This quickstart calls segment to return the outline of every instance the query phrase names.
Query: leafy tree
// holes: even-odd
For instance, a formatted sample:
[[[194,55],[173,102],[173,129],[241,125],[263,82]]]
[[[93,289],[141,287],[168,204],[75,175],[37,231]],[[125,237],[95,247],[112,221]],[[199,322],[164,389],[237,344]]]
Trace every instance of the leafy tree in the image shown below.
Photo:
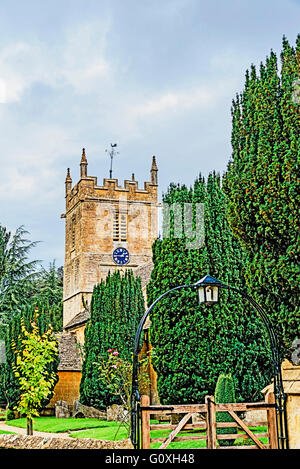
[[[215,403],[235,403],[235,395],[234,382],[231,374],[221,374],[218,379],[216,386],[215,393]],[[216,422],[233,422],[234,420],[228,412],[216,412]],[[237,433],[237,427],[224,427],[222,428],[217,428],[217,435],[232,434]],[[234,440],[219,439],[219,446],[230,446],[234,444]]]
[[[29,261],[28,256],[30,251],[38,243],[29,241],[26,237],[28,233],[23,226],[19,227],[13,235],[0,225],[0,333],[2,336],[9,321],[13,315],[21,311],[22,306],[29,304],[34,280],[36,276],[36,272],[38,260]]]
[[[232,372],[238,400],[261,400],[260,390],[268,383],[272,372],[268,340],[264,329],[256,312],[239,296],[222,290],[219,304],[212,306],[198,304],[197,291],[184,289],[172,293],[161,300],[154,308],[151,315],[150,339],[155,351],[153,363],[158,374],[158,390],[161,401],[165,403],[202,402],[206,394],[213,394],[218,377],[222,373]],[[154,268],[147,288],[148,302],[150,304],[170,288],[180,285],[193,283],[208,273],[226,283],[244,290],[245,257],[237,240],[233,237],[226,219],[226,198],[221,186],[220,176],[212,172],[206,182],[201,176],[196,180],[192,188],[172,184],[163,199],[165,203],[171,205],[177,202],[182,208],[182,225],[184,229],[184,204],[188,203],[192,205],[194,214],[198,203],[204,203],[204,216],[205,242],[203,246],[191,249],[187,248],[186,237],[176,238],[174,230],[174,216],[171,217],[170,237],[156,240],[153,246],[153,256]],[[194,217],[194,228],[200,230],[196,226]]]
[[[63,318],[63,287],[62,268],[56,268],[55,261],[53,261],[49,266],[48,270],[42,267],[38,273],[35,285],[35,292],[32,298],[32,303],[37,305],[39,309],[43,309],[47,311],[49,315],[51,325],[54,331],[57,332],[62,330]]]
[[[300,119],[299,104],[293,102],[293,84],[299,76],[300,64],[300,36],[299,35],[294,49],[284,36],[281,57],[281,69],[278,73],[276,53],[272,52],[261,65],[258,74],[254,66],[246,74],[244,90],[234,99],[232,107],[232,158],[229,164],[224,183],[224,189],[228,197],[228,218],[231,229],[242,245],[246,256],[247,266],[245,275],[248,286],[257,301],[263,305],[277,333],[282,355],[290,356],[291,343],[300,332],[300,314],[298,306],[299,242],[299,227],[297,187],[299,183],[300,131]]]
[[[18,379],[20,386],[20,399],[16,408],[22,415],[26,415],[27,421],[27,435],[33,435],[33,417],[39,416],[39,412],[43,404],[51,394],[57,380],[54,371],[50,368],[56,361],[58,354],[58,348],[57,341],[54,337],[50,328],[41,335],[36,319],[31,324],[31,332],[27,331],[25,325],[24,318],[21,318],[21,332],[19,339],[20,348],[13,342],[12,347],[16,356],[16,360],[13,368],[14,376]]]
[[[132,271],[128,269],[123,276],[117,271],[112,274],[108,274],[107,278],[94,287],[90,310],[91,314],[85,330],[84,360],[82,370],[82,377],[80,385],[80,401],[84,404],[93,406],[100,409],[114,403],[120,403],[120,397],[113,394],[99,377],[99,371],[97,365],[102,359],[107,360],[109,356],[108,349],[116,348],[124,360],[131,360],[134,337],[139,321],[144,311],[144,301],[140,278],[134,278]]]
[[[37,242],[32,242],[27,239],[28,233],[23,226],[19,227],[13,235],[4,227],[0,225],[0,338],[5,336],[5,331],[10,319],[21,311],[24,306],[36,305],[41,309],[46,309],[49,313],[52,326],[55,331],[60,331],[62,328],[62,305],[63,289],[62,268],[56,268],[54,260],[49,266],[48,270],[41,266],[39,260],[30,260],[29,256],[31,249],[37,245]]]
[[[49,320],[49,316],[46,311],[41,311],[37,314],[36,308],[32,306],[25,308],[11,319],[7,328],[5,341],[6,351],[6,361],[3,368],[1,383],[2,381],[2,389],[9,409],[13,411],[20,402],[21,394],[20,383],[13,371],[16,364],[16,357],[15,350],[22,354],[24,343],[23,341],[27,333],[31,333],[34,325],[36,334],[36,327],[38,327],[39,335],[42,337],[45,333],[51,329]],[[48,371],[49,375],[55,374],[56,378],[55,385],[58,379],[56,373],[59,360],[58,355],[55,361],[49,365]],[[49,395],[42,403],[43,407],[47,405],[53,395]],[[52,392],[54,389],[53,385]]]

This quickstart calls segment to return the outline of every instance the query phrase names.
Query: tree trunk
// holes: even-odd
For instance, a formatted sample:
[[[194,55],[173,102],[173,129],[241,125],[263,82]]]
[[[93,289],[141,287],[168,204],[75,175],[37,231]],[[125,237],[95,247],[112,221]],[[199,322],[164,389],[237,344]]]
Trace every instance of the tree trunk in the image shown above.
[[[27,418],[27,435],[33,435],[33,422],[31,418]]]

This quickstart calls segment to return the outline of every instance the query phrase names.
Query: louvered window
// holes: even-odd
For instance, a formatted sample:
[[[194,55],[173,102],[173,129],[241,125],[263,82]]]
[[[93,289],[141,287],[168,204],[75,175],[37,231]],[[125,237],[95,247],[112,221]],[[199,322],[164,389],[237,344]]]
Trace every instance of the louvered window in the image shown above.
[[[116,210],[113,216],[113,240],[116,241],[127,241],[127,212],[124,210]]]

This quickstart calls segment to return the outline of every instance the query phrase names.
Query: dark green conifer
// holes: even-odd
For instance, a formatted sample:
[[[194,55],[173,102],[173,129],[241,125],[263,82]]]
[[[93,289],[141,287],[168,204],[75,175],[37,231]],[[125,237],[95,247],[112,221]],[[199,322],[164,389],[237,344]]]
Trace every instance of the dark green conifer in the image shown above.
[[[222,291],[220,303],[212,307],[198,304],[196,291],[182,290],[173,293],[161,300],[154,309],[151,315],[151,342],[155,349],[155,357],[153,361],[158,374],[158,391],[162,402],[176,403],[191,402],[202,402],[206,394],[213,394],[219,373],[232,372],[236,385],[237,399],[242,400],[258,400],[262,397],[259,391],[269,380],[271,371],[268,341],[263,327],[255,311],[238,296]],[[244,289],[245,258],[238,242],[231,233],[226,218],[226,199],[221,187],[220,176],[214,173],[209,175],[207,182],[200,176],[190,190],[185,186],[171,185],[164,197],[164,202],[170,204],[177,202],[183,207],[185,203],[191,203],[195,209],[197,203],[204,203],[205,240],[204,245],[195,249],[186,249],[186,238],[175,239],[173,221],[171,223],[170,237],[155,242],[153,248],[154,269],[147,290],[149,305],[162,293],[175,286],[195,282],[208,273],[228,284]]]
[[[85,333],[84,359],[80,387],[80,400],[83,404],[93,406],[100,409],[115,403],[119,403],[117,396],[112,395],[104,384],[99,379],[99,371],[100,357],[108,359],[108,350],[112,348],[117,349],[123,359],[131,360],[132,356],[134,338],[139,321],[144,312],[144,300],[140,277],[134,278],[132,271],[128,269],[123,276],[118,271],[108,275],[106,279],[94,287],[90,310],[91,316],[86,326]]]
[[[293,102],[293,83],[300,78],[299,67],[299,37],[295,51],[284,36],[281,57],[281,69],[279,74],[276,56],[273,51],[260,68],[260,72],[251,86],[251,79],[246,78],[245,87],[239,99],[234,102],[232,117],[232,159],[229,165],[225,180],[224,188],[229,200],[228,209],[228,217],[231,229],[243,246],[247,261],[246,281],[251,292],[266,310],[278,335],[282,355],[290,356],[290,346],[295,337],[300,334],[300,315],[297,303],[297,288],[299,268],[299,227],[297,187],[299,183],[300,131],[300,104]]]

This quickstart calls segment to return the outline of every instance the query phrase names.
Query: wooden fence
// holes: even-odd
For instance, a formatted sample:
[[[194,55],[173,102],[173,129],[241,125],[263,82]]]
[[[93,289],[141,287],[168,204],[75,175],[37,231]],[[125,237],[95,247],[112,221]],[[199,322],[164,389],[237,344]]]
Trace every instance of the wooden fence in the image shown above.
[[[150,449],[151,443],[161,443],[159,449],[166,449],[171,442],[205,440],[205,444],[202,449],[277,449],[278,445],[276,421],[276,410],[274,394],[269,393],[267,402],[251,403],[245,403],[215,404],[213,396],[206,396],[205,404],[190,404],[167,406],[162,406],[150,405],[149,397],[145,395],[142,396],[140,409],[141,415],[141,445],[142,449]],[[244,415],[250,410],[265,410],[267,415],[266,421],[247,421],[247,425],[242,418],[240,412]],[[170,416],[175,414],[179,414],[181,418],[178,424],[164,423],[151,423],[151,415],[161,416]],[[217,442],[223,439],[235,441],[241,439],[248,439],[252,441],[252,445],[221,446]],[[233,420],[232,422],[216,422],[216,412],[226,412],[230,414]],[[165,437],[151,437],[151,431],[155,430],[171,430],[171,433]],[[217,429],[222,428],[232,428],[230,427],[239,429],[239,433],[225,434],[218,434]],[[261,427],[266,425],[267,429],[266,433],[257,431],[251,427]],[[193,414],[200,414],[200,419],[195,423],[191,423]],[[268,443],[262,443],[261,438],[267,438]],[[186,435],[181,435],[183,431]]]

